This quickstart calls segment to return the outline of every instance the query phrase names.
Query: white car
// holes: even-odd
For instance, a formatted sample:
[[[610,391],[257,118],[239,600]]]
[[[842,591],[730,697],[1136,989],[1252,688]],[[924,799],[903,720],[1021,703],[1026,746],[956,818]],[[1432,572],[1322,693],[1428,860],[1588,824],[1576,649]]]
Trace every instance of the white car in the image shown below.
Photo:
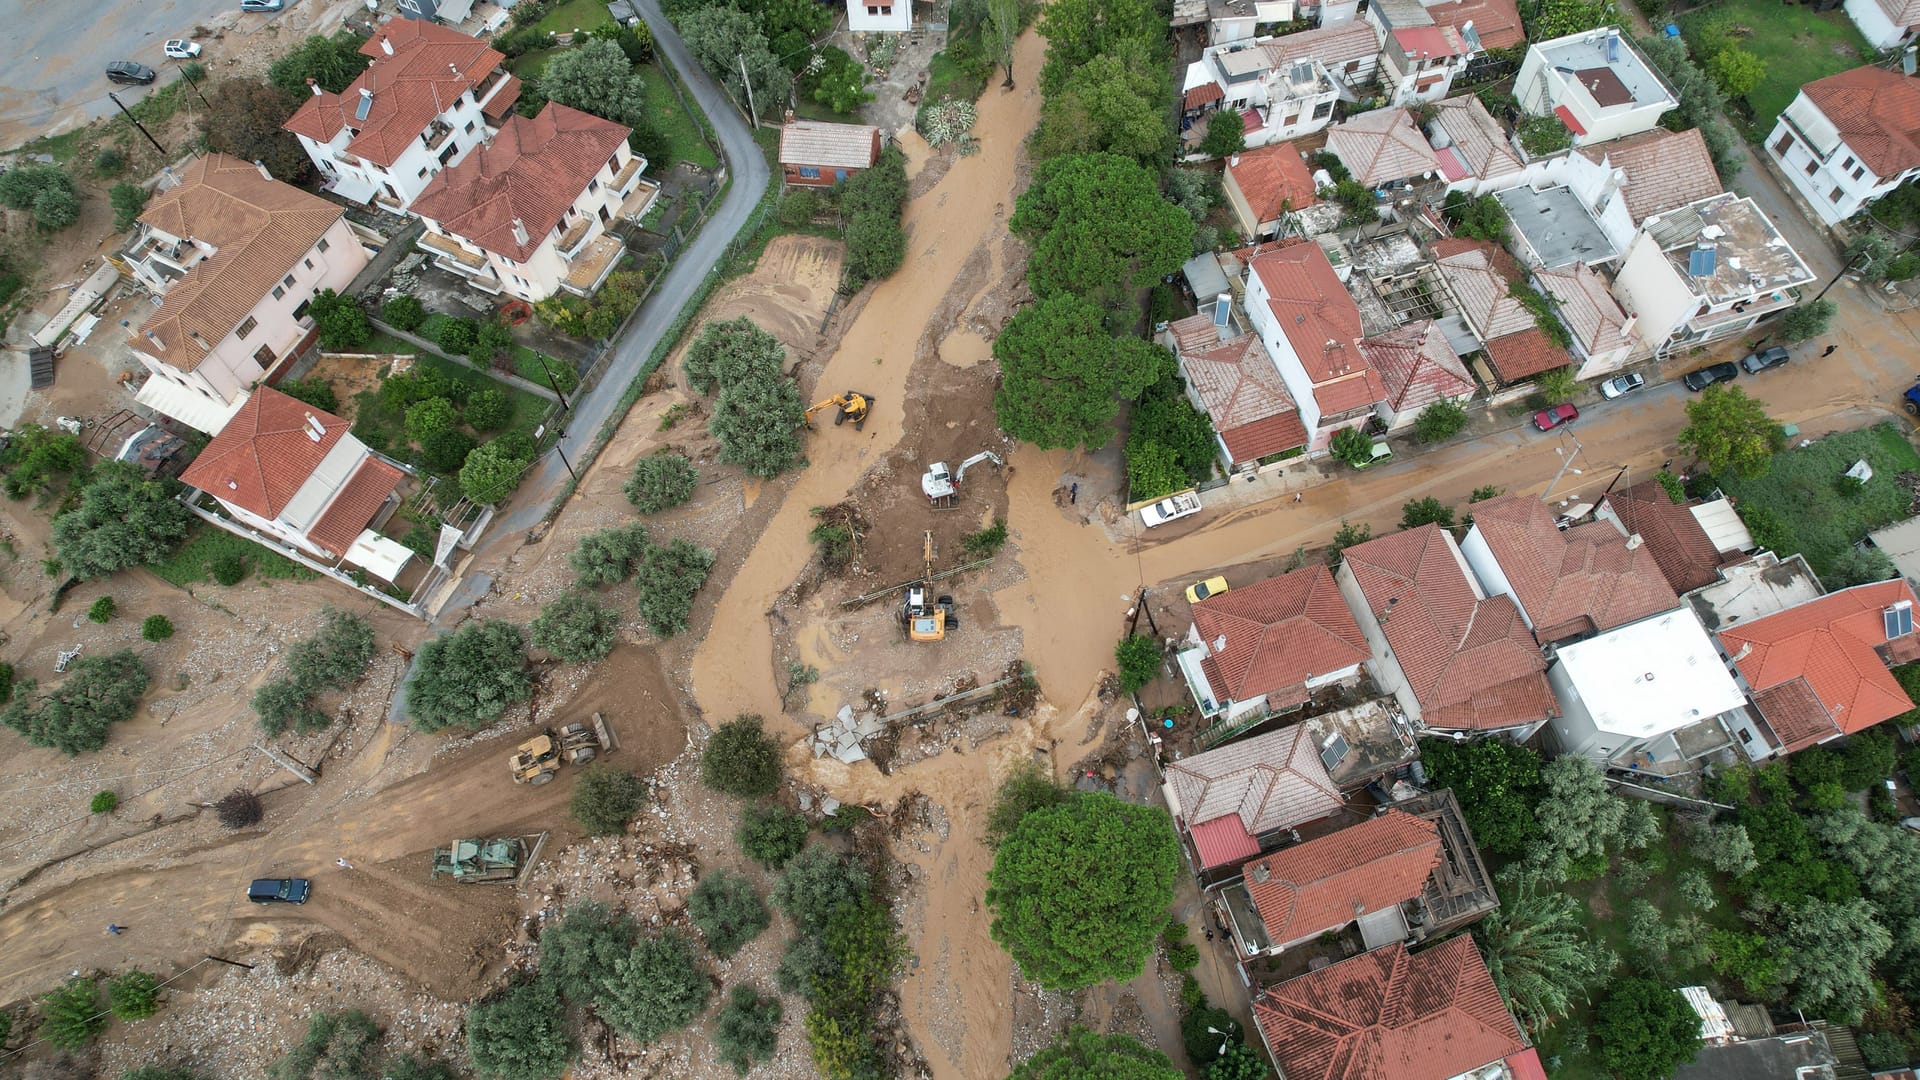
[[[1175,519],[1197,513],[1203,508],[1196,493],[1189,492],[1176,495],[1141,508],[1139,512],[1143,522],[1148,527],[1154,527]]]
[[[199,43],[186,39],[170,39],[165,42],[163,49],[164,54],[167,58],[175,60],[191,60],[200,56],[203,48]]]
[[[1615,399],[1642,389],[1645,385],[1645,377],[1636,373],[1627,373],[1601,383],[1600,390],[1605,399]]]

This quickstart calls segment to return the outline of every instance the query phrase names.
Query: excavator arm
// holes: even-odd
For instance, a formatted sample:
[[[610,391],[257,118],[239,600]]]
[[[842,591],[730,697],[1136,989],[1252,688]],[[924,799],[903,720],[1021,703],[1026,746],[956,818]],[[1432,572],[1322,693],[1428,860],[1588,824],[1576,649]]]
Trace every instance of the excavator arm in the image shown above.
[[[857,428],[863,426],[870,410],[871,396],[852,391],[846,391],[839,395],[827,398],[808,408],[804,414],[809,427],[815,414],[830,407],[838,409],[834,422],[836,426],[851,420]]]

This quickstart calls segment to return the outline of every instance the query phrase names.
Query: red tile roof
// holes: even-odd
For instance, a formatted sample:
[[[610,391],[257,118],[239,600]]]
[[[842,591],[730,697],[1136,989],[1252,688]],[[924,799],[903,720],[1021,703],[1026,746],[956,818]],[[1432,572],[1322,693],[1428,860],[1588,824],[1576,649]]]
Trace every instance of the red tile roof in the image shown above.
[[[1320,397],[1318,387],[1358,374],[1357,386],[1333,391],[1341,402],[1371,403],[1385,399],[1385,387],[1358,347],[1362,332],[1360,312],[1318,244],[1303,242],[1270,249],[1252,258],[1248,265],[1268,292],[1268,306]],[[1329,408],[1322,399],[1323,412],[1342,411]],[[1357,407],[1347,403],[1340,408]]]
[[[1597,164],[1602,162],[1625,173],[1623,196],[1632,221],[1637,224],[1649,217],[1724,192],[1699,129],[1674,132],[1656,127],[1648,131],[1612,141],[1579,147],[1575,150]]]
[[[1471,394],[1476,387],[1463,363],[1437,324],[1430,319],[1405,324],[1390,333],[1361,341],[1361,350],[1381,376],[1387,392],[1387,404],[1397,413],[1416,411],[1439,399],[1449,399]]]
[[[1304,682],[1362,664],[1369,657],[1366,642],[1339,590],[1332,572],[1324,565],[1315,565],[1212,596],[1192,606],[1194,628],[1208,652],[1202,662],[1209,682],[1222,700],[1247,701],[1298,687],[1304,700]]]
[[[1441,844],[1436,824],[1391,808],[1364,823],[1313,839],[1251,861],[1243,867],[1245,885],[1273,944],[1284,945],[1341,927],[1367,913],[1381,911],[1420,896],[1428,879],[1441,860]]]
[[[1343,806],[1339,790],[1329,776],[1314,741],[1303,726],[1294,726],[1240,741],[1173,762],[1166,767],[1166,787],[1182,825],[1189,830],[1227,816],[1235,816],[1246,833],[1254,836],[1324,818]]]
[[[1452,27],[1463,32],[1470,21],[1485,50],[1505,49],[1525,43],[1525,36],[1515,0],[1453,0],[1426,7],[1427,14],[1439,25]]]
[[[1810,82],[1800,89],[1839,132],[1848,149],[1881,178],[1890,178],[1907,169],[1920,166],[1920,80],[1875,66],[1863,66]]]
[[[425,20],[393,19],[385,23],[359,50],[374,61],[341,95],[323,92],[308,96],[283,126],[286,130],[323,143],[329,141],[344,127],[354,131],[345,151],[382,166],[390,166],[436,117],[453,109],[462,94],[474,88],[503,63],[504,56],[480,40]],[[356,116],[364,90],[372,93],[373,103],[364,121]],[[382,45],[391,45],[391,56]]]
[[[1257,220],[1255,224],[1276,220],[1281,216],[1283,205],[1295,210],[1313,205],[1318,201],[1310,172],[1304,160],[1292,143],[1284,142],[1245,151],[1230,158],[1225,170],[1239,189]]]
[[[1224,99],[1224,91],[1217,82],[1208,82],[1186,91],[1183,97],[1183,110],[1195,110],[1208,103]]]
[[[256,390],[180,476],[182,483],[209,492],[217,498],[268,519],[277,517],[330,451],[348,432],[348,422],[266,386]],[[324,429],[318,440],[312,437],[310,419]]]
[[[1481,535],[1542,643],[1551,643],[1577,634],[1609,630],[1678,607],[1678,597],[1666,581],[1646,544],[1633,545],[1610,522],[1598,521],[1562,532],[1556,527],[1554,511],[1536,497],[1508,495],[1474,504],[1474,529]]]
[[[1486,340],[1537,327],[1533,315],[1522,303],[1511,295],[1510,283],[1519,279],[1523,272],[1515,259],[1503,249],[1485,241],[1460,238],[1444,238],[1433,243],[1430,247],[1436,266],[1475,335]]]
[[[1556,714],[1556,704],[1544,674],[1547,663],[1512,601],[1504,596],[1482,600],[1450,535],[1434,524],[1374,539],[1343,551],[1345,566],[1354,576],[1373,618],[1377,619],[1429,727],[1466,730],[1491,730],[1533,723]]]
[[[1308,438],[1295,402],[1257,335],[1243,333],[1222,342],[1209,314],[1204,313],[1173,322],[1168,328],[1174,339],[1181,369],[1235,462],[1249,461],[1307,444]]]
[[[344,214],[344,209],[296,187],[264,177],[256,165],[216,152],[194,160],[182,170],[180,184],[153,197],[139,219],[160,232],[212,246],[216,252],[198,263],[168,290],[159,309],[149,316],[128,345],[183,371],[194,371],[216,345],[220,344]]]
[[[406,475],[394,465],[368,455],[319,518],[307,531],[307,538],[337,557],[343,556]]]
[[[524,262],[542,245],[593,180],[605,170],[630,133],[630,128],[551,102],[535,118],[513,115],[498,131],[491,145],[476,146],[460,163],[437,174],[409,207],[415,213],[438,223],[450,233],[513,262]],[[513,232],[518,219],[527,239],[521,243]]]
[[[1238,814],[1228,814],[1192,827],[1188,831],[1202,867],[1209,868],[1234,863],[1258,854],[1261,846],[1256,838],[1248,833]]]
[[[1419,178],[1439,169],[1439,164],[1427,139],[1415,125],[1408,110],[1398,107],[1388,107],[1359,114],[1329,129],[1326,148],[1338,157],[1356,179],[1370,187]]]
[[[1496,374],[1503,383],[1513,383],[1573,363],[1568,351],[1553,343],[1538,326],[1484,341],[1486,355]]]
[[[1348,62],[1372,60],[1379,53],[1379,40],[1371,23],[1363,18],[1276,37],[1264,45],[1271,69],[1283,71],[1291,61],[1298,59],[1317,59],[1338,76]]]
[[[1445,1080],[1521,1052],[1527,1047],[1470,935],[1461,935],[1416,954],[1397,942],[1265,990],[1254,1002],[1254,1018],[1286,1080]]]
[[[1878,650],[1889,647],[1905,655],[1913,645],[1912,634],[1889,642],[1882,613],[1899,603],[1914,604],[1916,595],[1903,578],[1841,590],[1763,618],[1737,624],[1718,633],[1721,647],[1735,662],[1742,676],[1757,693],[1803,678],[1842,733],[1853,734],[1912,709],[1915,705],[1893,677]],[[1802,741],[1817,724],[1789,723]],[[1776,708],[1781,708],[1786,699],[1776,699]],[[1788,735],[1776,729],[1784,743]]]
[[[1682,594],[1709,585],[1718,579],[1718,569],[1724,561],[1718,549],[1687,505],[1675,503],[1658,481],[1648,479],[1608,494],[1602,502],[1602,509],[1611,511],[1629,533],[1640,535],[1672,590]]]
[[[1513,1080],[1550,1080],[1535,1048],[1529,1047],[1519,1053],[1508,1057],[1506,1063],[1513,1076]]]
[[[1821,741],[1841,735],[1843,731],[1805,677],[1796,677],[1776,686],[1753,692],[1753,702],[1785,753],[1791,753]]]

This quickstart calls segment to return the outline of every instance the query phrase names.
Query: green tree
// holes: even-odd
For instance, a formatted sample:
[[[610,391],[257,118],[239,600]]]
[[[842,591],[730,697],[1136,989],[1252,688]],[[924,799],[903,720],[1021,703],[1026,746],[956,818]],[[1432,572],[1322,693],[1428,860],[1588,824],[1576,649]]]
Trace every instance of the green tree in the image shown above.
[[[130,650],[122,649],[111,654],[80,658],[56,688],[42,696],[35,679],[21,679],[14,688],[13,701],[0,715],[0,723],[24,735],[33,746],[55,748],[70,756],[98,750],[105,745],[111,725],[131,719],[139,700],[151,683],[145,664]]]
[[[1701,1045],[1699,1017],[1679,992],[1651,979],[1625,978],[1615,981],[1597,1008],[1594,1030],[1598,1058],[1619,1080],[1665,1080],[1681,1065],[1693,1059]]]
[[[1540,829],[1533,810],[1543,791],[1541,757],[1533,749],[1500,739],[1483,739],[1461,744],[1439,737],[1420,740],[1422,762],[1434,785],[1453,789],[1471,832],[1483,851],[1507,857],[1525,854]]]
[[[656,454],[640,458],[622,489],[626,497],[639,513],[652,514],[687,502],[694,493],[698,478],[691,461],[681,454]]]
[[[421,443],[433,436],[453,428],[458,421],[458,416],[451,402],[444,398],[435,397],[417,403],[409,408],[405,415],[405,428],[408,438]]]
[[[645,23],[637,20],[633,26],[617,23],[604,24],[589,30],[589,39],[611,41],[618,46],[629,63],[637,65],[650,61],[654,55],[653,39]]]
[[[1021,308],[995,341],[992,352],[1001,365],[1002,383],[994,396],[998,424],[1011,435],[1047,450],[1070,447],[1101,448],[1112,438],[1120,398],[1132,399],[1153,383],[1164,366],[1164,348],[1135,338],[1114,338],[1105,330],[1101,311],[1093,303],[1062,293]]]
[[[1161,377],[1142,392],[1129,417],[1128,453],[1130,468],[1136,446],[1157,445],[1171,451],[1180,470],[1190,483],[1199,483],[1212,477],[1218,458],[1218,450],[1214,430],[1207,414],[1195,408],[1186,395],[1183,381],[1174,374],[1163,370]],[[1160,359],[1171,359],[1169,353]]]
[[[1069,793],[1055,782],[1049,770],[1036,760],[1025,759],[1015,763],[999,786],[986,825],[985,838],[989,847],[996,847],[1011,834],[1025,816],[1034,810],[1060,805],[1069,799]]]
[[[1357,467],[1371,464],[1373,439],[1357,426],[1338,430],[1329,442],[1329,452],[1336,459]]]
[[[1567,754],[1549,761],[1540,771],[1542,790],[1534,811],[1540,835],[1529,854],[1529,860],[1552,880],[1563,880],[1578,867],[1586,869],[1585,877],[1604,868],[1609,843],[1617,842],[1626,810],[1626,800],[1613,796],[1598,768],[1585,755]]]
[[[115,1018],[125,1021],[136,1021],[151,1017],[158,1009],[159,981],[151,974],[138,970],[131,970],[108,980],[106,987],[110,1008]]]
[[[643,804],[646,791],[645,784],[630,772],[602,761],[588,766],[581,774],[570,797],[569,812],[591,836],[619,835]]]
[[[0,175],[0,202],[12,208],[31,211],[36,225],[43,230],[54,231],[68,227],[78,220],[80,203],[71,178],[58,166],[29,164],[17,166]]]
[[[1125,451],[1128,478],[1129,494],[1134,500],[1153,499],[1191,486],[1191,480],[1181,466],[1177,451],[1156,441],[1130,438]]]
[[[1785,437],[1778,422],[1766,414],[1763,403],[1751,397],[1739,385],[1714,385],[1686,403],[1687,425],[1678,433],[1677,442],[1681,448],[1698,456],[1710,472],[1756,476],[1766,472],[1773,455],[1784,447]]]
[[[1161,649],[1157,638],[1136,634],[1120,640],[1115,647],[1115,656],[1119,669],[1122,692],[1131,694],[1145,686],[1160,674],[1162,658]]]
[[[468,453],[458,473],[458,481],[462,493],[474,502],[489,505],[499,502],[511,495],[530,463],[527,457],[505,439],[496,439],[480,446]]]
[[[805,423],[805,409],[794,381],[775,372],[751,375],[720,389],[708,428],[720,445],[719,461],[738,466],[751,475],[769,479],[794,466],[803,456],[799,430]]]
[[[430,1055],[396,1054],[388,1058],[381,1072],[381,1080],[460,1080],[460,1074],[444,1059]]]
[[[1436,524],[1445,529],[1453,529],[1455,513],[1453,508],[1434,497],[1429,496],[1403,503],[1403,512],[1400,524],[1401,530],[1412,529],[1428,524]]]
[[[1767,69],[1765,62],[1751,52],[1737,46],[1730,45],[1721,49],[1707,60],[1707,70],[1730,98],[1744,98],[1764,79]]]
[[[1491,195],[1472,197],[1461,191],[1453,191],[1446,196],[1443,206],[1443,215],[1458,236],[1484,240],[1504,245],[1508,239],[1508,218],[1502,205]]]
[[[751,103],[757,118],[777,117],[787,100],[792,75],[778,60],[756,20],[747,13],[727,6],[700,7],[679,21],[680,34],[689,52],[715,80],[719,81],[743,110]]]
[[[842,49],[834,46],[828,46],[820,50],[804,71],[802,79],[803,88],[811,99],[842,115],[852,115],[863,104],[874,98],[866,89],[867,73],[863,65]]]
[[[567,559],[581,587],[594,588],[620,583],[630,577],[650,548],[646,527],[637,523],[600,530],[584,535]]]
[[[1207,1066],[1205,1073],[1206,1080],[1265,1080],[1270,1072],[1266,1059],[1257,1051],[1242,1042],[1231,1042],[1217,1059]]]
[[[1455,401],[1443,399],[1429,404],[1415,418],[1415,435],[1420,442],[1428,444],[1436,443],[1452,437],[1464,430],[1470,422],[1468,412]]]
[[[100,987],[92,978],[76,976],[41,997],[42,1019],[35,1033],[38,1038],[61,1050],[80,1051],[104,1031],[108,1023],[107,1012],[100,1008]]]
[[[617,639],[618,616],[589,595],[571,591],[563,594],[545,606],[529,627],[532,644],[547,651],[563,661],[577,663],[598,661],[610,653]]]
[[[288,396],[326,412],[337,414],[340,408],[337,396],[330,382],[322,378],[303,380],[287,380],[274,387]]]
[[[1043,95],[1056,95],[1073,72],[1093,61],[1098,56],[1118,52],[1125,41],[1160,41],[1166,33],[1166,18],[1151,0],[1066,0],[1044,7],[1037,29],[1048,41],[1046,60],[1040,76]]]
[[[1567,1016],[1575,1004],[1603,981],[1615,963],[1614,955],[1585,931],[1578,900],[1563,892],[1539,888],[1533,875],[1524,873],[1502,883],[1502,905],[1475,926],[1475,936],[1483,945],[1489,970],[1515,1018],[1528,1032],[1536,1032],[1555,1019]]]
[[[428,639],[416,653],[414,674],[406,689],[406,709],[416,729],[431,732],[458,725],[475,730],[498,718],[507,706],[527,700],[532,694],[522,628],[498,619],[471,620],[452,633]]]
[[[1173,148],[1174,135],[1165,106],[1173,95],[1167,69],[1155,54],[1155,48],[1145,41],[1129,44],[1118,53],[1101,54],[1070,74],[1060,92],[1044,99],[1040,121],[1030,142],[1033,159],[1043,161],[1069,154],[1110,153],[1125,157],[1147,168],[1160,168]],[[1216,113],[1216,117],[1229,116],[1236,125],[1238,114]]]
[[[434,434],[421,441],[422,458],[427,468],[441,475],[457,475],[478,444],[476,440],[464,431],[457,429],[449,429]],[[430,544],[423,554],[430,558],[434,549]]]
[[[741,381],[751,375],[778,374],[784,370],[786,350],[777,337],[759,327],[744,315],[734,319],[708,321],[686,352],[682,362],[689,385],[702,394],[711,394],[716,389]]]
[[[691,1022],[704,1009],[712,988],[701,969],[689,937],[672,929],[657,937],[642,936],[627,956],[616,961],[598,1002],[598,1011],[614,1029],[644,1045]]]
[[[987,0],[987,19],[984,25],[985,33],[984,37],[989,59],[1005,69],[1004,90],[1014,87],[1013,68],[1013,46],[1023,27],[1022,5],[1017,0]]]
[[[142,623],[142,639],[154,643],[166,640],[174,635],[175,629],[168,616],[160,614],[146,616]]]
[[[870,880],[865,870],[823,845],[810,845],[791,859],[772,890],[771,899],[800,928],[803,935],[823,936],[836,912],[842,908],[857,904],[869,894]]]
[[[1372,530],[1371,525],[1364,523],[1356,525],[1342,518],[1340,527],[1331,539],[1326,555],[1326,564],[1335,568],[1340,564],[1343,552],[1348,548],[1365,543],[1372,539]]]
[[[1617,21],[1618,12],[1611,0],[1531,0],[1523,10],[1529,40],[1548,40],[1574,34],[1608,25]]]
[[[176,497],[181,489],[176,481],[154,478],[136,465],[122,462],[105,462],[93,469],[77,506],[54,517],[52,528],[52,549],[67,573],[84,580],[102,577],[132,566],[154,563],[164,559],[187,535],[193,518]]]
[[[410,332],[417,330],[426,321],[427,313],[421,302],[412,295],[402,294],[395,296],[383,304],[381,316],[383,321],[400,330]]]
[[[312,169],[310,160],[294,135],[280,125],[307,94],[304,84],[295,96],[264,80],[253,78],[223,78],[208,91],[210,108],[204,129],[207,148],[249,162],[260,161],[276,179],[293,184],[303,181]]]
[[[863,214],[852,217],[846,229],[844,270],[852,280],[864,282],[889,277],[904,261],[906,249],[906,234],[896,218],[880,214]]]
[[[1064,804],[1030,811],[996,850],[985,900],[994,913],[991,934],[1012,955],[1026,978],[1050,989],[1076,989],[1109,979],[1125,981],[1139,974],[1151,952],[1171,902],[1179,846],[1165,810],[1126,803],[1102,792],[1080,793]]]
[[[734,719],[720,724],[712,734],[702,754],[701,767],[702,782],[714,790],[744,798],[755,798],[772,794],[778,787],[783,777],[779,745],[765,732],[762,718],[754,714],[741,714]]]
[[[781,806],[769,804],[754,804],[744,810],[735,834],[736,841],[745,855],[771,869],[779,870],[805,846],[809,829],[806,818]]]
[[[1121,1034],[1104,1035],[1076,1027],[1062,1036],[1052,1045],[1036,1053],[1015,1067],[1007,1080],[1180,1080],[1182,1074],[1162,1052],[1144,1045],[1132,1036]]]
[[[1843,1023],[1857,1024],[1875,999],[1874,967],[1893,945],[1889,931],[1877,920],[1873,906],[1863,898],[1834,903],[1815,898],[1788,911],[1783,932],[1778,936],[1790,1004],[1808,1013],[1830,1017]]]
[[[114,213],[114,230],[121,233],[131,228],[144,208],[149,196],[148,191],[139,185],[122,182],[113,185],[109,192],[109,201]]]
[[[655,634],[665,637],[680,633],[687,628],[695,595],[706,579],[714,562],[713,554],[679,537],[667,544],[649,546],[635,574],[639,613]]]
[[[1244,121],[1238,112],[1231,110],[1220,110],[1208,117],[1208,127],[1198,146],[1199,153],[1215,158],[1224,158],[1237,153],[1245,148]]]
[[[749,985],[736,983],[718,1016],[713,1035],[713,1042],[719,1059],[744,1076],[755,1062],[771,1060],[776,1047],[778,1032],[782,1019],[782,1008],[778,997],[762,995]]]
[[[315,80],[324,91],[340,95],[371,63],[371,57],[359,51],[367,37],[344,31],[329,37],[313,35],[271,65],[268,72],[268,81],[285,94],[300,100],[309,94],[308,79]]]
[[[631,127],[650,125],[645,79],[634,72],[633,66],[616,41],[591,38],[584,43],[556,52],[548,61],[540,76],[540,86],[550,101]]]
[[[469,1056],[477,1074],[501,1080],[552,1080],[563,1075],[576,1053],[557,990],[550,979],[514,983],[498,997],[469,1007],[465,1027]]]
[[[1834,301],[1822,299],[1790,309],[1780,317],[1778,325],[1783,341],[1790,343],[1801,342],[1826,333],[1837,309]]]
[[[312,298],[310,311],[318,326],[321,346],[327,350],[348,351],[364,347],[372,337],[372,326],[360,304],[351,297],[341,296],[331,289],[323,289]]]
[[[1743,141],[1733,131],[1724,118],[1728,103],[1717,82],[1693,62],[1685,40],[1662,35],[1652,35],[1637,40],[1640,51],[1674,89],[1679,106],[1666,114],[1661,121],[1671,131],[1698,130],[1722,182],[1731,182],[1745,164]]]
[[[705,875],[687,897],[689,917],[705,938],[709,950],[722,959],[731,957],[765,929],[770,921],[770,915],[748,879],[739,873],[724,869],[716,869]]]
[[[376,1023],[364,1012],[353,1010],[342,1012],[325,1011],[314,1014],[304,1038],[268,1069],[269,1080],[377,1080],[381,1075],[378,1065],[381,1049],[381,1033]]]
[[[1069,292],[1100,301],[1103,307],[1121,309],[1131,302],[1131,291],[1145,287],[1178,270],[1190,256],[1194,224],[1185,212],[1162,198],[1155,173],[1126,158],[1110,153],[1065,155],[1043,163],[1035,170],[1033,182],[1017,201],[1010,225],[1014,233],[1029,241],[1032,253],[1028,266],[1028,281],[1036,296],[1045,299]]]
[[[582,901],[567,908],[561,918],[545,929],[540,938],[540,973],[542,981],[553,986],[576,1004],[589,1004],[598,999],[603,982],[613,974],[616,962],[630,953],[639,936],[638,924],[630,914],[619,912],[598,901]]]

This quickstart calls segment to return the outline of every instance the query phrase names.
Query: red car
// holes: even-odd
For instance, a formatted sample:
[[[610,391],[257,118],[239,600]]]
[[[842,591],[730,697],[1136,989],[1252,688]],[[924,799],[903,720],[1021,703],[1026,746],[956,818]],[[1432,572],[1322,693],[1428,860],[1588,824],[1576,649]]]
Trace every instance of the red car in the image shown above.
[[[1531,421],[1537,430],[1544,432],[1577,420],[1580,414],[1577,408],[1571,403],[1562,403],[1537,412]]]

